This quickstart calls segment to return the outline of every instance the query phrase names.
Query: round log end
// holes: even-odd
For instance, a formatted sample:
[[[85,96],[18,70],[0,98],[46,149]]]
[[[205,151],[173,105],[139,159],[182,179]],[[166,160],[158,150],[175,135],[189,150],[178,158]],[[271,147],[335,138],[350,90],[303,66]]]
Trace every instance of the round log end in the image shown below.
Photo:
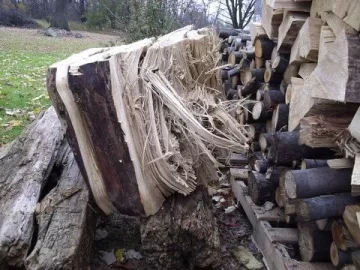
[[[271,68],[266,68],[265,72],[264,73],[264,80],[267,84],[270,80],[272,75],[272,71]]]
[[[245,69],[241,71],[240,76],[241,83],[244,85],[248,84],[252,79],[252,74],[250,68],[245,68]]]
[[[332,262],[334,266],[339,266],[339,258],[338,249],[334,241],[331,245],[330,250],[330,254],[331,262]]]
[[[253,115],[253,119],[256,120],[260,118],[261,114],[264,109],[264,106],[262,102],[257,102],[254,106],[252,111]]]
[[[234,53],[231,53],[228,58],[228,64],[233,65],[233,67],[236,63],[235,53],[234,55]]]
[[[280,56],[276,56],[272,63],[272,67],[275,69],[277,68],[280,62]]]
[[[281,191],[280,187],[277,187],[275,195],[275,200],[278,206],[281,208],[284,206],[282,198]]]
[[[306,224],[302,225],[303,224],[298,224],[299,232],[299,244],[300,254],[303,261],[308,262],[312,261],[312,260],[314,256],[314,241],[312,233],[313,231],[311,227]]]
[[[259,144],[262,152],[265,152],[267,149],[268,148],[267,141],[264,134],[261,134],[259,137]]]
[[[263,54],[262,50],[262,46],[260,38],[259,40],[258,38],[255,42],[255,56],[259,58],[261,58]]]
[[[262,101],[264,96],[264,90],[259,90],[261,89],[257,90],[256,95],[256,100],[258,101]]]
[[[300,222],[307,222],[311,220],[310,217],[310,210],[307,203],[302,200],[300,200],[295,203],[296,212],[297,216],[297,220]]]
[[[285,186],[286,196],[290,199],[296,199],[297,197],[296,192],[296,182],[293,174],[292,171],[287,171],[285,177]]]

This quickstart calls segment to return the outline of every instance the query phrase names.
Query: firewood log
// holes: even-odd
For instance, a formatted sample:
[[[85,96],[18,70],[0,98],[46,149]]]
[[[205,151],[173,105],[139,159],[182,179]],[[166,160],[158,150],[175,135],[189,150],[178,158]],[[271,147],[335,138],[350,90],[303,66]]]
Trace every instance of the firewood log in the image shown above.
[[[265,90],[263,90],[259,89],[258,91],[257,89],[256,96],[256,101],[262,101],[264,97]]]
[[[278,37],[278,29],[283,19],[284,8],[279,9],[275,9],[268,5],[264,2],[261,6],[261,13],[262,15],[261,20],[261,24],[264,29],[266,33],[268,38],[273,39]]]
[[[330,252],[331,261],[335,267],[341,267],[347,264],[351,264],[352,263],[351,252],[347,252],[340,249],[339,249],[335,243],[334,241],[331,245]]]
[[[282,22],[279,27],[279,35],[278,39],[277,48],[278,51],[283,50],[291,50],[291,47],[295,41],[296,38],[301,28],[305,22],[308,16],[308,14],[300,12],[297,12],[287,11],[284,13],[284,17]]]
[[[296,170],[288,171],[285,178],[285,188],[286,194],[290,199],[307,198],[336,193],[347,192],[351,192],[351,169],[334,169],[326,167],[322,167],[318,168],[315,168],[303,170]]]
[[[267,60],[271,59],[271,55],[274,45],[273,41],[272,41],[268,39],[264,39],[258,38],[255,42],[255,53],[256,57],[261,58],[265,59],[263,60]]]
[[[332,12],[339,17],[344,20],[344,22],[348,24],[352,27],[357,31],[360,31],[360,21],[358,15],[360,11],[360,6],[359,2],[355,1],[345,1],[335,0],[333,5],[332,8]]]
[[[264,174],[262,174],[252,171],[254,172],[249,172],[248,184],[249,190],[249,194],[252,199],[253,202],[258,205],[262,205],[267,201],[274,201],[275,197],[276,187],[273,185],[274,184],[266,179]]]
[[[263,58],[255,57],[254,61],[255,60],[254,64],[255,64],[254,70],[255,69],[265,68],[265,63],[266,63],[264,59]]]
[[[262,173],[262,174],[266,173],[266,172],[268,168],[268,161],[266,159],[262,159],[260,160],[256,160],[254,166],[255,171],[259,172],[257,173]]]
[[[244,97],[249,96],[247,95],[255,94],[260,87],[261,85],[261,83],[255,79],[253,79],[251,80],[245,84],[241,91],[241,96]]]
[[[303,159],[301,163],[301,169],[308,169],[322,167],[328,167],[327,160],[311,159]]]
[[[243,54],[240,52],[236,50],[236,48],[234,49],[237,51],[232,52],[229,56],[228,60],[228,64],[233,65],[231,66],[235,66],[235,65],[240,63],[240,62],[243,58]]]
[[[254,45],[256,39],[259,38],[266,38],[266,33],[264,29],[263,28],[260,23],[253,22],[255,23],[252,23],[250,28],[251,42]]]
[[[283,104],[278,104],[275,109],[272,118],[272,127],[274,131],[287,131],[288,121],[289,111],[289,107],[287,104],[281,103]]]
[[[356,270],[359,269],[360,269],[360,252],[359,250],[357,251],[352,252],[351,257],[352,255],[352,260]]]
[[[314,70],[315,69],[317,64],[315,63],[302,63],[300,67],[299,72],[298,72],[300,77],[304,79],[304,80],[307,79]]]
[[[277,56],[272,63],[272,68],[275,69],[276,72],[280,74],[284,74],[288,66],[289,62],[289,61],[283,57],[279,56]]]
[[[353,137],[358,141],[360,142],[360,129],[359,125],[360,119],[360,107],[359,107],[350,124],[348,128],[349,131],[352,136]]]
[[[274,109],[277,105],[285,102],[285,98],[283,94],[282,94],[280,90],[269,90],[264,93],[264,101],[263,101],[265,108],[270,109]]]
[[[253,137],[256,142],[259,139],[260,135],[261,134],[265,132],[265,124],[263,123],[253,123],[249,125],[250,129],[251,130],[253,130],[250,133],[254,134]]]
[[[264,102],[258,102],[254,104],[253,111],[252,110],[253,117],[255,120],[259,120],[263,122],[267,121],[267,120],[271,119],[273,111],[266,109],[263,103]]]
[[[299,244],[300,254],[303,261],[307,261],[309,262],[313,261],[320,262],[325,262],[330,261],[330,248],[332,241],[331,232],[318,230],[316,224],[312,222],[306,223],[298,223],[299,240]]]
[[[271,67],[267,67],[264,74],[264,79],[265,83],[274,84],[279,85],[281,82],[283,78],[283,74],[278,72],[274,72],[272,68]]]
[[[357,153],[355,157],[355,162],[352,174],[351,183],[351,192],[353,196],[360,196],[360,153]]]
[[[253,78],[257,81],[260,82],[264,82],[264,74],[265,70],[264,68],[261,68],[257,69],[247,69],[241,72],[241,81],[243,85],[245,85],[250,82]]]
[[[331,227],[332,237],[334,242],[338,248],[344,251],[358,249],[360,246],[354,239],[341,218],[333,221]]]
[[[347,205],[343,214],[343,219],[350,233],[357,243],[358,244],[360,245],[360,230],[358,221],[359,219],[358,214],[360,211],[360,206],[358,205]]]
[[[298,199],[296,202],[296,208],[297,220],[301,222],[305,222],[310,221],[327,218],[331,218],[340,217],[344,212],[346,206],[350,204],[359,203],[360,199],[357,197],[352,197],[350,193],[336,193],[338,194],[328,195],[305,199]],[[349,231],[350,229],[348,225]]]

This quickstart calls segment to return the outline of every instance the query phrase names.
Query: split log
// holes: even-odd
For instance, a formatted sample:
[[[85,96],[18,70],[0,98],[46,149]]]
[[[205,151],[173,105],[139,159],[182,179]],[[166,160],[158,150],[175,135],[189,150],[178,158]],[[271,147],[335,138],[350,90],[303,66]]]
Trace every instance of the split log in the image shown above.
[[[272,129],[275,131],[287,131],[288,121],[289,111],[289,107],[288,105],[283,103],[284,104],[278,104],[275,109],[272,118]]]
[[[1,207],[0,216],[0,262],[14,266],[22,266],[29,251],[31,246],[31,242],[35,231],[34,217],[36,205],[41,197],[42,192],[47,183],[49,176],[53,169],[55,164],[59,147],[63,138],[63,133],[61,125],[56,115],[55,110],[51,107],[46,112],[41,114],[34,122],[29,125],[19,138],[14,141],[6,152],[0,159],[0,203]]]
[[[174,194],[166,201],[161,209],[154,215],[142,220],[141,229],[141,235],[142,249],[146,257],[149,268],[160,269],[187,269],[189,265],[195,268],[205,268],[210,266],[217,257],[217,250],[219,247],[219,234],[217,224],[211,209],[211,203],[208,198],[207,191],[199,187],[192,193],[186,197],[179,194]]]
[[[357,251],[352,252],[352,260],[356,270],[360,269],[360,252],[359,250]]]
[[[340,249],[336,246],[335,242],[334,241],[331,245],[330,252],[331,261],[335,267],[341,267],[347,264],[351,264],[352,262],[351,253],[349,252],[344,251]]]
[[[278,39],[277,48],[278,51],[285,50],[291,50],[291,47],[295,41],[298,34],[301,28],[305,22],[308,17],[308,13],[293,12],[289,11],[285,11],[283,20],[280,26],[279,27],[279,35]]]
[[[317,197],[305,199],[298,199],[296,202],[296,212],[298,221],[303,222],[311,221],[316,220],[328,218],[333,218],[342,216],[347,205],[352,204],[359,203],[360,199],[357,197],[352,197],[350,193],[337,193],[339,194],[327,195]],[[351,231],[349,227],[348,225],[349,230]]]
[[[274,72],[272,68],[271,67],[267,67],[264,74],[264,79],[265,83],[273,84],[275,85],[279,85],[281,82],[283,78],[283,74],[278,72]]]
[[[344,22],[348,24],[352,27],[357,31],[360,31],[360,20],[358,15],[360,12],[360,3],[357,1],[345,0],[347,1],[335,0],[333,5],[332,8],[332,12],[342,19],[343,19]]]
[[[251,43],[254,45],[257,38],[266,38],[266,33],[264,29],[263,28],[260,23],[253,22],[250,27]]]
[[[284,78],[285,83],[289,85],[290,84],[293,77],[297,77],[298,76],[299,68],[300,68],[299,65],[293,64],[291,65],[289,64],[284,73],[283,80]]]
[[[275,197],[276,188],[271,181],[269,181],[266,179],[264,174],[262,174],[252,171],[254,172],[249,172],[248,185],[249,190],[249,194],[252,199],[253,202],[257,205],[262,205],[267,201],[274,201]]]
[[[317,86],[313,83],[312,74],[304,82],[302,79],[294,78],[292,80],[292,85],[290,106],[289,119],[289,130],[292,131],[296,129],[299,125],[302,118],[309,116],[320,115],[333,115],[334,110],[338,113],[344,113],[354,112],[358,108],[353,104],[344,104],[337,102],[329,100],[315,98],[311,97],[313,89]]]
[[[284,0],[266,0],[266,5],[267,5],[274,9],[284,9],[288,10],[295,11],[309,12],[310,10],[311,3],[302,1]]]
[[[257,69],[247,69],[241,72],[240,76],[242,84],[245,85],[246,85],[253,79],[259,82],[264,82],[264,75],[265,69],[263,68],[259,68]]]
[[[300,77],[304,79],[304,80],[307,79],[314,70],[315,69],[317,64],[315,63],[305,63],[301,64],[301,65],[298,73]]]
[[[266,109],[274,109],[277,105],[285,102],[285,98],[283,94],[282,94],[280,90],[269,90],[264,93],[264,100],[263,102]]]
[[[311,223],[298,223],[299,240],[299,244],[300,254],[303,261],[312,262],[310,261],[323,262],[330,261],[330,248],[332,241],[331,232],[318,230],[315,223],[309,222]]]
[[[328,115],[330,116],[322,115],[312,116],[306,117],[300,120],[300,133],[299,144],[304,144],[314,148],[323,147],[334,148],[338,147],[335,140],[337,134],[342,131],[346,129],[349,125],[353,116],[353,113],[336,113],[336,115]]]
[[[37,239],[33,239],[34,247],[26,260],[26,265],[27,269],[41,270],[44,269],[81,269],[90,265],[90,259],[96,220],[95,215],[90,198],[90,194],[67,142],[64,142],[59,151],[55,167],[57,171],[53,173],[49,180],[55,186],[40,202],[36,208],[36,216],[38,227]]]
[[[358,34],[348,33],[347,34],[345,28],[339,32],[335,32],[336,40],[327,46],[328,51],[318,64],[316,68],[312,74],[314,86],[312,89],[312,96],[318,98],[323,98],[343,102],[351,102],[360,103],[360,94],[358,90],[358,86],[360,83],[358,77],[358,66],[360,66],[360,54],[357,48],[360,40]],[[329,74],[333,74],[331,80],[328,79]],[[343,61],[339,61],[336,59],[343,59]]]
[[[334,169],[326,167],[318,167],[320,168],[315,168],[303,170],[296,170],[288,171],[285,178],[285,187],[286,195],[291,199],[307,198],[336,193],[346,192],[350,192],[351,188],[351,169]]]
[[[334,42],[336,37],[330,26],[326,25],[323,25],[321,28],[319,46],[319,53],[318,60],[319,62],[326,58],[326,54],[330,52],[328,52],[329,48],[329,45],[333,43]]]
[[[338,248],[344,251],[358,249],[360,246],[354,239],[344,223],[341,219],[337,220],[333,220],[331,227],[332,237],[334,242]]]
[[[255,42],[255,56],[259,58],[264,58],[262,59],[267,60],[271,59],[271,55],[274,45],[273,41],[269,39],[257,38]]]
[[[332,11],[332,8],[334,4],[335,0],[313,0],[312,3],[310,11],[310,16],[313,18],[321,18],[325,21],[323,16],[325,12],[326,12]]]
[[[265,1],[262,1],[261,9],[261,24],[265,31],[269,39],[273,39],[278,37],[278,29],[282,21],[283,17],[284,10],[283,8],[279,9],[275,9],[266,4]]]
[[[351,192],[353,196],[360,196],[360,153],[357,153],[355,157],[355,162],[352,174],[351,181]]]
[[[270,144],[266,142],[266,148],[268,148],[268,159],[275,164],[282,165],[292,165],[292,160],[300,160],[304,158],[317,158],[321,157],[332,156],[333,152],[326,148],[320,148],[314,149],[310,147],[303,145],[298,145],[299,136],[299,132],[278,132],[271,135]],[[261,140],[260,143],[261,146]]]
[[[299,65],[304,62],[316,62],[318,58],[318,54],[320,37],[320,33],[321,27],[323,22],[319,19],[313,18],[308,18],[302,27],[292,47],[291,52],[289,64],[295,64]]]
[[[347,205],[344,212],[343,213],[343,219],[350,233],[354,239],[355,239],[356,243],[360,245],[360,234],[359,221],[360,205]]]
[[[279,56],[277,56],[272,63],[272,67],[277,73],[284,74],[288,66],[289,62],[286,58]]]
[[[309,159],[303,159],[301,163],[301,169],[307,169],[323,167],[328,167],[327,160]]]
[[[272,117],[272,111],[268,109],[266,109],[263,103],[264,102],[258,102],[254,104],[253,111],[252,110],[253,118],[256,120],[260,120],[258,121],[264,122],[271,119]]]
[[[352,137],[354,137],[359,143],[360,141],[360,129],[359,125],[360,121],[360,107],[359,107],[350,124],[348,128],[349,131]]]

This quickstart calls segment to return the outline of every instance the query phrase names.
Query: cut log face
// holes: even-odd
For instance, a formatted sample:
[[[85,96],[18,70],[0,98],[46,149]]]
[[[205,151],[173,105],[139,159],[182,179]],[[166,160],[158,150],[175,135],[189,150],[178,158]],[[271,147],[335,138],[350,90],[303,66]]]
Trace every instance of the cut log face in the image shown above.
[[[288,66],[289,62],[286,58],[280,56],[276,56],[278,57],[275,57],[274,61],[272,61],[272,68],[276,70],[276,72],[281,73],[279,74],[284,74]]]
[[[352,262],[351,254],[350,252],[346,252],[342,250],[338,249],[338,248],[335,243],[334,241],[331,245],[330,253],[331,261],[335,267],[341,267],[345,265],[346,264],[351,264]]]
[[[351,183],[351,192],[353,196],[360,196],[360,153],[358,153],[355,158],[355,162],[352,174]]]
[[[264,122],[271,119],[272,117],[272,111],[268,109],[266,109],[263,103],[264,102],[257,102],[254,106],[252,111],[253,117],[256,121],[257,120]]]
[[[63,133],[61,125],[56,115],[55,111],[52,107],[39,116],[38,120],[34,121],[11,146],[5,155],[0,158],[0,204],[2,210],[0,214],[0,261],[15,266],[22,266],[28,253],[35,228],[34,227],[34,212],[42,190],[46,183],[49,175],[56,161],[56,153],[63,138]]]
[[[255,42],[255,56],[259,58],[264,58],[262,59],[267,60],[271,59],[271,55],[274,45],[273,41],[272,41],[268,39],[263,39],[257,38]]]
[[[285,182],[285,188],[287,196],[291,199],[307,198],[336,193],[347,192],[351,191],[351,169],[334,169],[326,167],[317,168],[302,170],[295,170],[287,172]]]
[[[331,232],[318,230],[315,223],[298,223],[299,238],[299,242],[300,254],[303,261],[307,261],[309,262],[313,261],[322,262],[330,261],[330,248],[332,241]]]
[[[359,142],[360,142],[360,125],[359,127],[360,119],[360,107],[359,107],[350,124],[348,128],[351,135],[353,137]]]
[[[278,105],[285,102],[285,98],[283,94],[282,94],[280,90],[269,90],[264,93],[264,104],[265,108],[269,109],[273,109]]]
[[[34,248],[26,260],[26,267],[29,269],[39,270],[44,269],[77,269],[90,265],[91,245],[92,246],[96,220],[93,208],[91,207],[90,194],[70,149],[66,141],[63,145],[59,152],[56,167],[63,167],[58,183],[54,189],[41,200],[37,207],[36,217],[39,228],[38,234]]]
[[[278,104],[273,114],[272,121],[272,129],[275,131],[287,131],[288,122],[289,112],[289,106],[286,104]]]

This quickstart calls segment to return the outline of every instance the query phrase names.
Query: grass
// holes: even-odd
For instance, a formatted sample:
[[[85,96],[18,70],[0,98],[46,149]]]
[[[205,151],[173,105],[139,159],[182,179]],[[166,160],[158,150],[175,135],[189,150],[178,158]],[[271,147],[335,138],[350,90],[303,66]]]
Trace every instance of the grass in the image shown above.
[[[11,28],[0,28],[0,137],[0,146],[8,143],[18,136],[26,125],[35,118],[37,114],[49,107],[51,103],[46,90],[46,74],[48,66],[73,54],[89,48],[104,46],[107,41],[113,43],[117,38],[112,36],[89,33],[81,33],[87,37],[80,39],[72,38],[55,38],[47,37],[35,30],[30,30]]]

